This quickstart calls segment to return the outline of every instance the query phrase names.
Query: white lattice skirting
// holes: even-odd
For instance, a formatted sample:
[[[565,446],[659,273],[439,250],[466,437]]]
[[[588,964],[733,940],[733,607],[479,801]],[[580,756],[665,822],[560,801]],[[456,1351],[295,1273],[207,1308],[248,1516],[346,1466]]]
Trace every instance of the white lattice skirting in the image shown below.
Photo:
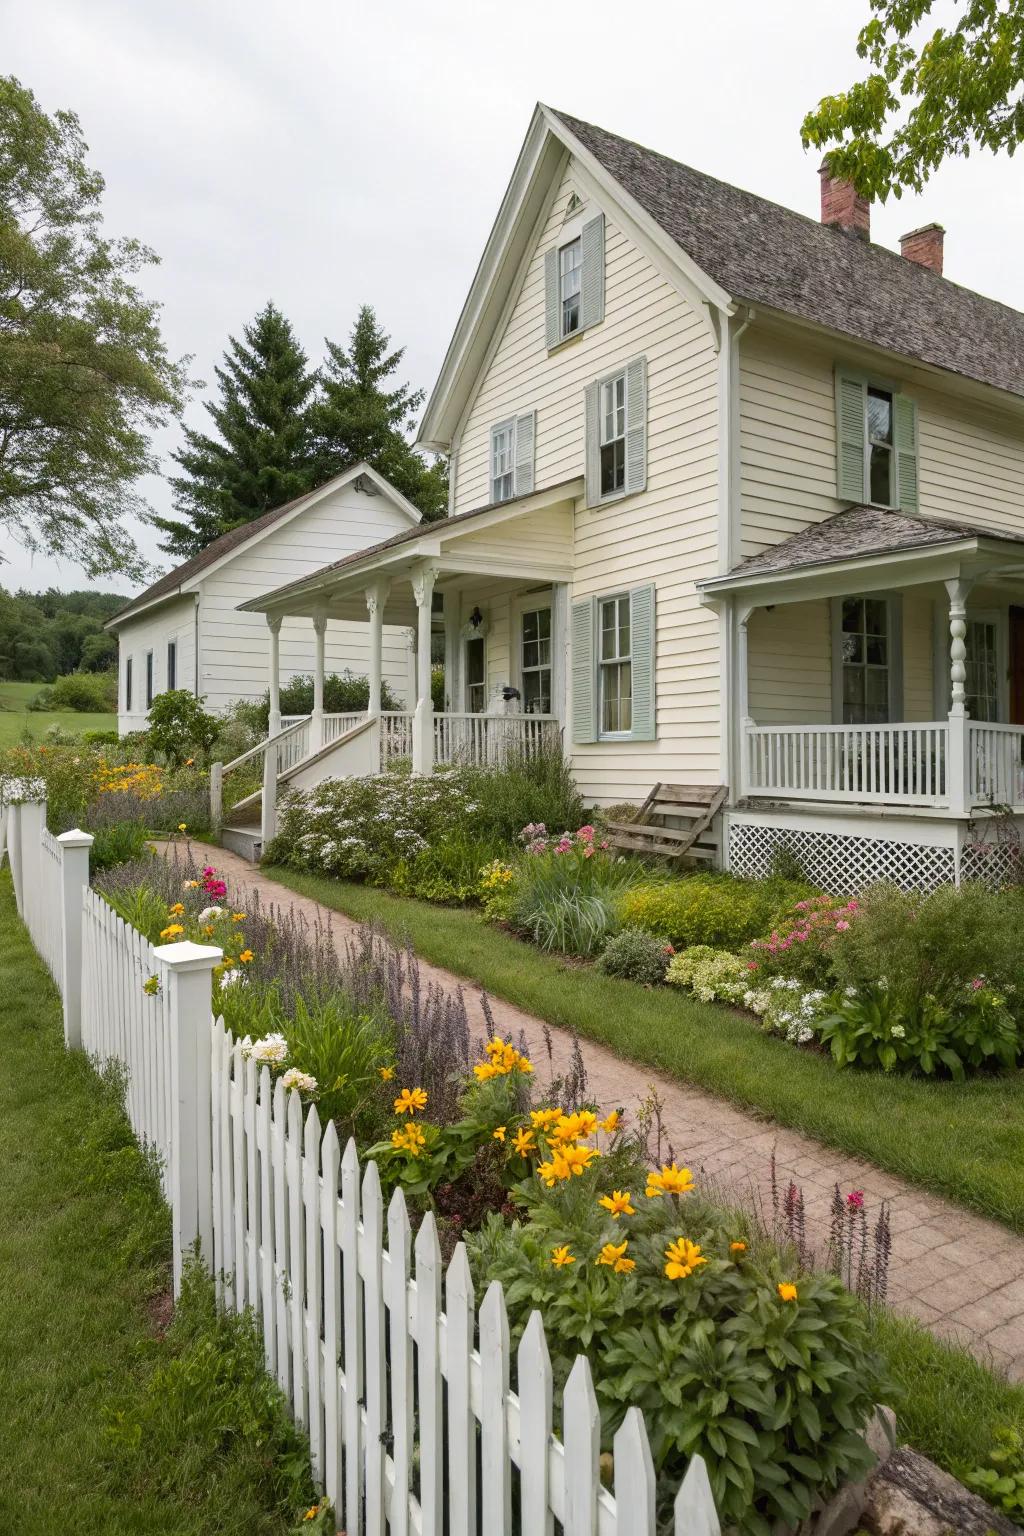
[[[850,835],[823,830],[734,822],[729,827],[729,860],[732,873],[747,878],[764,878],[773,872],[773,853],[782,847],[792,852],[808,881],[835,894],[851,895],[876,882],[887,881],[906,889],[929,890],[956,880],[954,847],[912,843],[877,837]]]

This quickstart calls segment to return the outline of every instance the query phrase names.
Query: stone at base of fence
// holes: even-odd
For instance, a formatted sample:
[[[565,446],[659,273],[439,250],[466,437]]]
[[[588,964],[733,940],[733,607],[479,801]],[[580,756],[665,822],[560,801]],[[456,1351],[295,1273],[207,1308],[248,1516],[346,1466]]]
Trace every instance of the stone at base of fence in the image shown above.
[[[863,1480],[846,1484],[807,1521],[798,1528],[797,1536],[848,1536],[858,1529],[867,1500],[869,1484],[894,1451],[897,1443],[895,1415],[889,1407],[878,1406],[874,1417],[864,1432],[863,1437],[876,1458],[875,1466]]]

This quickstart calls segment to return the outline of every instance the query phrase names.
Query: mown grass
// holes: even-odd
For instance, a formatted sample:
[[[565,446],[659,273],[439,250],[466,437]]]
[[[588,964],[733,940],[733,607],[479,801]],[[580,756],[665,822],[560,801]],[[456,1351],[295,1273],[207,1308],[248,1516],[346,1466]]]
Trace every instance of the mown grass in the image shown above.
[[[26,733],[34,740],[43,740],[48,727],[55,724],[77,735],[86,730],[115,730],[117,726],[117,713],[81,713],[73,711],[29,711],[29,702],[46,685],[42,683],[6,682],[0,682],[0,749],[18,744]]]
[[[267,867],[263,874],[358,920],[376,922],[397,939],[407,935],[421,957],[480,984],[490,992],[560,1027],[575,1027],[581,1036],[602,1042],[623,1057],[694,1084],[900,1176],[1024,1233],[1024,1074],[976,1078],[964,1084],[837,1070],[828,1057],[800,1050],[765,1034],[740,1014],[668,988],[651,991],[546,954],[485,922],[473,911],[440,907],[363,886]]]
[[[100,1081],[83,1055],[64,1052],[59,999],[15,913],[9,875],[0,875],[0,1297],[4,1340],[0,1349],[0,1531],[32,1536],[67,1530],[87,1536],[281,1536],[294,1526],[311,1496],[307,1453],[262,1365],[261,1346],[250,1322],[217,1316],[209,1280],[194,1276],[166,1334],[157,1325],[167,1312],[170,1221],[151,1167],[133,1141],[115,1085]]]

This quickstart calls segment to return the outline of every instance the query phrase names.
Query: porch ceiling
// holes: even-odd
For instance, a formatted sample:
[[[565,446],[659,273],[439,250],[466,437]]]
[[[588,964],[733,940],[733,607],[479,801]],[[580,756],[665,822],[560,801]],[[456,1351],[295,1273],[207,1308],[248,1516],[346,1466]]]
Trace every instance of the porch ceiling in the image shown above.
[[[422,527],[323,568],[300,581],[273,590],[238,606],[246,611],[262,612],[271,617],[327,615],[338,619],[361,620],[367,619],[366,592],[379,583],[388,587],[382,618],[386,624],[403,625],[415,622],[417,611],[412,589],[413,576],[426,565],[437,570],[436,591],[472,589],[472,578],[513,589],[572,580],[574,502],[583,492],[583,481],[576,479],[530,496]]]

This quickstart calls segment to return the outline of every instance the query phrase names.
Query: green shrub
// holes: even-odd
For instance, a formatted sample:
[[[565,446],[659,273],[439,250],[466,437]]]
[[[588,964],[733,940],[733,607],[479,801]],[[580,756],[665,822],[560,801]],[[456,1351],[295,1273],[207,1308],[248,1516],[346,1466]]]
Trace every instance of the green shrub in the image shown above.
[[[151,749],[164,757],[171,766],[181,765],[186,759],[208,753],[217,737],[220,726],[218,719],[203,709],[202,700],[185,688],[164,691],[154,699],[148,718],[148,733]]]
[[[557,748],[529,754],[511,753],[500,769],[467,767],[462,770],[466,790],[481,806],[481,826],[488,834],[511,846],[519,839],[523,828],[530,824],[541,825],[556,832],[581,826],[585,819],[583,802],[573,780],[570,761]]]
[[[654,936],[639,928],[626,928],[609,938],[597,962],[597,969],[606,974],[648,985],[657,985],[664,980],[671,953],[671,947],[664,939]]]
[[[564,839],[543,851],[523,854],[516,866],[509,914],[512,925],[544,949],[586,957],[598,954],[611,934],[619,928],[619,909],[624,895],[640,876],[640,866],[634,862],[613,858],[593,847],[593,838],[583,836],[583,830],[572,839]]]
[[[946,1073],[961,1081],[969,1070],[1014,1066],[1024,1048],[1021,1031],[1002,995],[983,983],[976,988],[968,987],[949,1007],[930,994],[905,1006],[896,990],[878,985],[845,991],[836,1010],[824,1019],[819,1033],[840,1066],[855,1065],[887,1071],[897,1069],[918,1071],[926,1075]]]
[[[751,985],[749,964],[732,952],[705,945],[692,945],[671,959],[665,978],[669,984],[686,987],[703,1002],[724,1001],[740,1004]]]
[[[62,710],[86,713],[105,713],[117,709],[116,680],[112,673],[74,672],[60,677],[34,697],[30,704],[30,709],[40,711]]]
[[[143,856],[147,845],[147,832],[144,824],[133,820],[116,822],[97,828],[93,833],[94,840],[90,853],[90,870],[95,871],[103,870]]]
[[[464,904],[478,900],[480,893],[480,869],[497,855],[501,847],[492,839],[468,836],[458,831],[453,835],[428,847],[410,859],[400,859],[387,873],[387,885],[398,893],[433,902]]]
[[[97,746],[117,746],[119,742],[119,737],[116,729],[109,730],[89,729],[82,732],[81,739],[84,745]]]
[[[771,930],[780,914],[786,912],[797,899],[808,894],[807,889],[781,881],[741,881],[727,875],[696,874],[637,885],[624,899],[621,911],[622,923],[666,936],[677,947],[695,944],[734,948]]]
[[[324,678],[324,708],[326,713],[355,713],[367,711],[369,703],[369,682],[366,676],[357,676],[347,669],[342,674],[330,673]],[[313,676],[298,674],[281,685],[280,694],[281,713],[285,716],[311,714],[313,706]],[[269,720],[269,691],[257,702],[237,701],[232,707],[232,715],[258,732],[258,740],[267,736]],[[386,680],[382,680],[382,711],[402,710],[403,703],[391,690]]]

